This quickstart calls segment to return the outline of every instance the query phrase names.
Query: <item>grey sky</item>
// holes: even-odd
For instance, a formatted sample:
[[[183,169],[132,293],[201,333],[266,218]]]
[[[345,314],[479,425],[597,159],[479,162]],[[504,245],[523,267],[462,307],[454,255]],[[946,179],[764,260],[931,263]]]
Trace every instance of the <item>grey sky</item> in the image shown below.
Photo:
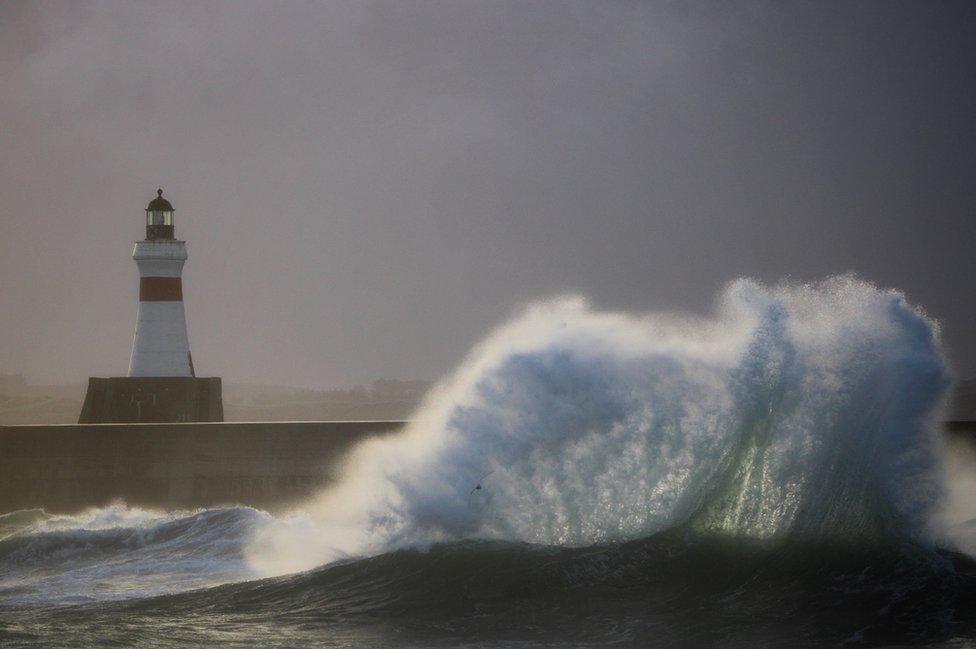
[[[0,371],[23,371],[37,383],[125,373],[135,321],[138,279],[130,248],[143,235],[142,210],[159,184],[176,207],[177,231],[191,253],[183,278],[191,346],[198,372],[232,381],[328,386],[386,378],[437,378],[486,332],[528,299],[579,290],[606,308],[707,310],[717,291],[732,277],[813,279],[850,269],[881,285],[901,288],[942,322],[953,361],[962,375],[976,374],[973,280],[976,275],[976,4],[944,2],[462,2],[0,3]]]

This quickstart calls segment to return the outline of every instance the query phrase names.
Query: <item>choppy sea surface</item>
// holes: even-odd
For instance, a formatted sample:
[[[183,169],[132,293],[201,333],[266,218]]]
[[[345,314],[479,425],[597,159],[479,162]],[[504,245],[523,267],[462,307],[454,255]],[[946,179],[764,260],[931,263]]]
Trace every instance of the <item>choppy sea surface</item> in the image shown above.
[[[709,318],[595,312],[577,297],[540,302],[494,332],[435,390],[403,435],[366,442],[348,461],[340,484],[278,517],[239,505],[198,511],[153,512],[120,503],[70,516],[34,510],[0,514],[0,646],[107,646],[416,647],[654,646],[671,647],[972,646],[976,639],[976,565],[964,539],[976,539],[976,520],[947,520],[943,513],[951,490],[935,425],[949,379],[936,325],[896,291],[884,291],[849,276],[816,284],[767,287],[743,279],[729,285]]]

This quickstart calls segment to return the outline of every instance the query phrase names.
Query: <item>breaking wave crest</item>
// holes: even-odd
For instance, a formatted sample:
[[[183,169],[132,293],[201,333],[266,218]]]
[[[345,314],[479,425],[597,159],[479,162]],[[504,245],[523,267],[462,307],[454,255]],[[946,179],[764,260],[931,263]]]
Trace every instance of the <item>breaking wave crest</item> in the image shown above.
[[[117,599],[156,595],[255,577],[244,560],[243,548],[256,529],[270,520],[270,515],[246,507],[163,513],[128,507],[121,503],[104,508],[93,509],[75,516],[52,515],[40,510],[24,510],[0,516],[0,603],[10,604],[40,602],[76,603],[94,600]]]
[[[940,492],[935,469],[934,426],[948,380],[935,323],[896,293],[845,275],[816,284],[765,286],[743,279],[728,285],[710,318],[658,314],[639,316],[593,311],[582,298],[570,297],[535,303],[476,347],[456,373],[436,388],[403,434],[362,444],[345,467],[343,481],[307,504],[301,512],[259,528],[247,551],[251,566],[267,575],[311,568],[335,559],[468,538],[579,546],[636,539],[683,525],[703,535],[857,543],[892,538],[921,539]]]

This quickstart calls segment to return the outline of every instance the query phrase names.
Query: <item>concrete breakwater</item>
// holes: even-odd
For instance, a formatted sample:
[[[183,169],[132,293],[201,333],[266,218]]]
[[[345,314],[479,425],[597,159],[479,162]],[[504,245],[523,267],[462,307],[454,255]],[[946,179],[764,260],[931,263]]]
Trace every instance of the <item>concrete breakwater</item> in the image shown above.
[[[178,509],[240,504],[278,511],[313,494],[337,478],[342,459],[358,443],[370,437],[393,433],[403,427],[403,421],[353,421],[345,422],[301,422],[50,425],[0,426],[0,513],[40,507],[52,513],[72,513],[121,499],[132,506]]]
[[[242,504],[277,512],[310,496],[336,479],[343,459],[356,444],[370,437],[393,434],[406,424],[402,421],[338,421],[326,422],[189,423],[173,424],[97,424],[0,426],[0,513],[40,507],[52,513],[72,513],[121,499],[133,506],[173,509]],[[976,421],[948,421],[943,426],[947,436],[976,445]]]

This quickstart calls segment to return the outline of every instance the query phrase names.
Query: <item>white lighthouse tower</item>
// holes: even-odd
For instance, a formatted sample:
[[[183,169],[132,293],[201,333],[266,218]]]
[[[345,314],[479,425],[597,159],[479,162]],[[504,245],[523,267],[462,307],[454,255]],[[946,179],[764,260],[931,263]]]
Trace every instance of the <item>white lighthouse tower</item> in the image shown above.
[[[146,208],[146,238],[135,243],[133,257],[139,269],[140,283],[138,316],[127,377],[91,377],[79,420],[80,424],[117,423],[223,422],[222,390],[220,377],[196,377],[189,348],[183,301],[181,274],[187,256],[185,242],[175,239],[172,204],[162,197],[162,188]]]
[[[128,377],[191,377],[195,375],[189,348],[182,292],[181,274],[187,255],[185,241],[176,240],[173,219],[174,209],[170,202],[162,197],[162,189],[158,189],[157,196],[146,207],[146,239],[135,243],[133,258],[138,266],[140,277],[139,309],[128,373]]]

